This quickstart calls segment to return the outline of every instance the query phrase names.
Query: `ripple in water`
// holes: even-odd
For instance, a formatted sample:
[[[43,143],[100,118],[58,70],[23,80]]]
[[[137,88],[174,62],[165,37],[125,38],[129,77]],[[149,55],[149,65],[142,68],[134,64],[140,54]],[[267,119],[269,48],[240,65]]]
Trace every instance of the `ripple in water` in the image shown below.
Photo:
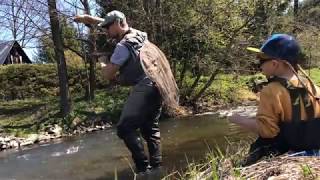
[[[55,152],[50,155],[53,157],[57,157],[67,154],[73,154],[78,152],[79,150],[79,146],[72,146],[68,148],[67,147],[66,152]]]
[[[23,154],[25,155],[17,156],[17,159],[20,159],[29,160],[31,155],[29,154]]]

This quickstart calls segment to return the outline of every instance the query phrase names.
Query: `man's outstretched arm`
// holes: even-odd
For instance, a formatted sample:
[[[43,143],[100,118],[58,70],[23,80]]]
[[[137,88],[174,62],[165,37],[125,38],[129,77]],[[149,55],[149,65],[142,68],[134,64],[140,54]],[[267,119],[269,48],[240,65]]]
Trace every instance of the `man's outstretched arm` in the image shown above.
[[[98,24],[104,21],[104,19],[99,17],[93,16],[86,14],[82,14],[84,15],[77,15],[73,18],[75,22],[78,22],[86,24]]]

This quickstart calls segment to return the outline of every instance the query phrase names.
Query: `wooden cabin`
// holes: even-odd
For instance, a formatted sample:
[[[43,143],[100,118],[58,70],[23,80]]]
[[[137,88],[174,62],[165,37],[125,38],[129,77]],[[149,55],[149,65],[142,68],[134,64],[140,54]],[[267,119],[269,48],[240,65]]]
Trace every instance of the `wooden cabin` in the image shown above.
[[[1,65],[12,64],[30,64],[32,63],[28,56],[26,54],[17,41],[0,41],[0,63]]]

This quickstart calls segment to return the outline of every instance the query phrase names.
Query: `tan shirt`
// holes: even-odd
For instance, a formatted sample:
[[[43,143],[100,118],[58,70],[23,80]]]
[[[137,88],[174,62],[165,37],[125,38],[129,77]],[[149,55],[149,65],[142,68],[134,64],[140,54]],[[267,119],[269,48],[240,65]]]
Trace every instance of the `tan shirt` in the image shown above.
[[[278,82],[270,82],[267,86],[263,88],[260,94],[260,100],[256,120],[257,118],[257,123],[259,135],[264,138],[272,138],[276,136],[280,131],[279,124],[280,122],[289,121],[291,120],[292,112],[292,108],[290,95],[287,89]],[[314,107],[315,117],[320,117],[320,102],[316,100],[312,97],[310,97]],[[301,98],[301,119],[306,121],[307,117],[304,106]],[[299,86],[298,80],[289,81],[295,86]],[[317,87],[317,95],[320,94],[319,88]],[[308,88],[311,89],[310,84],[308,84]]]

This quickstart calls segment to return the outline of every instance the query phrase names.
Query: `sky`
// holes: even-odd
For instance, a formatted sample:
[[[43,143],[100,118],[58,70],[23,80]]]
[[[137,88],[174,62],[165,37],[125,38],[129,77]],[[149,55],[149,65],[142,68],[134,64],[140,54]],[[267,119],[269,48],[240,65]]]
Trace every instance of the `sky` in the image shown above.
[[[0,40],[13,40],[12,33],[4,26],[8,26],[10,25],[8,19],[7,21],[5,20],[6,16],[10,16],[8,15],[9,9],[8,11],[8,6],[11,2],[11,0],[0,0],[0,17],[2,17],[2,20],[0,20]],[[66,15],[71,18],[68,20],[72,21],[71,17],[78,13],[83,14],[82,10],[76,9],[75,7],[71,6],[71,4],[75,4],[80,7],[83,8],[82,4],[80,4],[79,0],[57,0],[57,5],[58,11]],[[23,48],[26,53],[31,60],[34,61],[36,60],[37,50],[39,49],[35,48],[38,46],[37,39],[35,39],[28,43],[27,43],[25,48]],[[92,9],[91,13],[95,15],[95,7],[99,7],[95,4],[95,0],[88,0],[90,5]],[[47,14],[47,8],[42,8],[44,9],[34,9],[39,12],[43,12]],[[39,0],[40,5],[44,5],[43,7],[47,6],[46,5],[46,0]],[[49,21],[48,15],[47,15],[45,28],[49,28],[50,26],[48,25]],[[33,15],[32,20],[33,20],[37,19]],[[36,36],[40,36],[40,31],[36,31],[39,32]],[[26,4],[25,9],[27,9],[28,4]],[[20,0],[15,0],[13,1],[17,2]]]

